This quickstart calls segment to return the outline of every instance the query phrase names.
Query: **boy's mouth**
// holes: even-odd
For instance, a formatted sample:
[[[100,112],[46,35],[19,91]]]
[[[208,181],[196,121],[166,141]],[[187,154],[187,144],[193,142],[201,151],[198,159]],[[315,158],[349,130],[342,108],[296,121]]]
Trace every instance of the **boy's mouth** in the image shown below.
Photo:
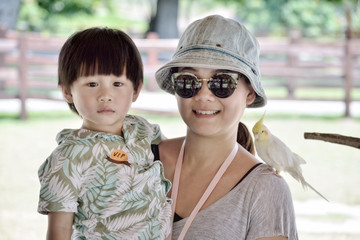
[[[114,113],[115,111],[113,109],[109,108],[104,108],[97,111],[99,113]]]

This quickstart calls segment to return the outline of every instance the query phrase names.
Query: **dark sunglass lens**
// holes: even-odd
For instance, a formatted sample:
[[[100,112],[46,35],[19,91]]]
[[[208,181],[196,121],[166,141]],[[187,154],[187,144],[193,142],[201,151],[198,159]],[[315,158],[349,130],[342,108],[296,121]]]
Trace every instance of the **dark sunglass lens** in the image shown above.
[[[224,74],[220,75],[214,76],[212,81],[210,81],[210,89],[213,93],[216,96],[220,98],[226,98],[232,95],[234,91],[236,88],[236,83],[234,79],[230,76],[226,74]]]
[[[180,97],[185,98],[190,98],[194,96],[195,96],[199,89],[197,85],[198,85],[195,77],[190,75],[178,75],[174,80],[174,85],[175,91]]]

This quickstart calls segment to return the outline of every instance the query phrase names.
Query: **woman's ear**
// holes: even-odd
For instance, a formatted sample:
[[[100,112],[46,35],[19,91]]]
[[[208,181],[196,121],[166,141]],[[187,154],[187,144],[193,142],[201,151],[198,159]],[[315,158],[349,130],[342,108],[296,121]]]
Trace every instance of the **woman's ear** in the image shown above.
[[[142,88],[143,83],[141,81],[140,83],[137,90],[135,91],[134,89],[134,92],[132,102],[135,102],[137,99],[139,95]]]
[[[252,87],[250,85],[248,96],[247,94],[246,104],[247,106],[251,104],[255,101],[256,95],[256,94]]]
[[[73,103],[73,98],[71,93],[70,90],[66,89],[66,86],[65,88],[62,84],[61,87],[62,93],[64,97],[68,103]]]

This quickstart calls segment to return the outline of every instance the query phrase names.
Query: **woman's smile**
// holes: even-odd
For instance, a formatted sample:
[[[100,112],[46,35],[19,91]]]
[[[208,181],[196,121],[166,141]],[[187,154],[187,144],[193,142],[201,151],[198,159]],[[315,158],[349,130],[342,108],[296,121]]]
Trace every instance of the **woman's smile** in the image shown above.
[[[196,113],[194,114],[200,117],[209,117],[214,116],[220,113],[220,111],[218,110],[193,110],[193,113]]]

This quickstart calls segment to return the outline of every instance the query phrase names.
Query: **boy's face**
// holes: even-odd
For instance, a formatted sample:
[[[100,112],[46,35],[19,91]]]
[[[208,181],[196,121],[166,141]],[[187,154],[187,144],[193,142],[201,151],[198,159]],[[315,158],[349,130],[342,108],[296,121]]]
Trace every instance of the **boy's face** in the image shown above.
[[[62,89],[64,96],[68,103],[73,103],[83,120],[82,128],[91,130],[111,133],[121,135],[121,132],[124,118],[131,106],[131,105],[137,98],[141,89],[141,84],[135,93],[133,83],[127,78],[125,73],[119,77],[112,75],[96,75],[84,77],[84,76],[78,78],[72,85],[69,92],[63,88]]]

